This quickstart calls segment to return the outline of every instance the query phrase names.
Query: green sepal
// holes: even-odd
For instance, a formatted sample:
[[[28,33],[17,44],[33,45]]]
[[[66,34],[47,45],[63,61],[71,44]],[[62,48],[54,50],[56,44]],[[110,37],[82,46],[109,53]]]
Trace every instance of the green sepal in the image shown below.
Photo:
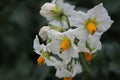
[[[54,14],[53,18],[54,16],[54,19],[59,21],[62,20],[62,15],[63,17],[64,13],[62,9],[63,8],[61,8],[57,6],[52,10],[50,11]]]
[[[91,48],[89,43],[86,41],[86,49],[87,47],[90,51],[91,52],[95,49],[97,49],[93,47]]]
[[[48,59],[50,59],[50,56],[48,51],[45,51],[41,50],[40,52],[42,56],[43,56]]]
[[[75,38],[74,41],[74,43],[77,47],[79,40],[80,39]]]
[[[52,41],[49,37],[46,42],[47,44],[51,42]]]

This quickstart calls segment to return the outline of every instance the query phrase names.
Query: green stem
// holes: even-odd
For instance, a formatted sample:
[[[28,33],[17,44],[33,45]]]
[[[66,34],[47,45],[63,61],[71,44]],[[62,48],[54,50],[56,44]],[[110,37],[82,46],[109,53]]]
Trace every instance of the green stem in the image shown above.
[[[65,16],[68,27],[69,29],[70,27],[70,23],[69,19],[67,15],[63,15]]]
[[[61,19],[60,22],[61,26],[63,26],[63,23]]]

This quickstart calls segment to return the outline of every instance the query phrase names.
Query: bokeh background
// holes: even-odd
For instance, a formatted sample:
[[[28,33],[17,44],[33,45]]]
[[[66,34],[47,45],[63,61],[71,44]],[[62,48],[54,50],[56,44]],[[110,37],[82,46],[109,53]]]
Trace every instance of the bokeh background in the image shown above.
[[[34,52],[33,51],[33,41],[35,37],[36,34],[38,34],[39,30],[42,26],[46,25],[46,20],[39,14],[40,8],[45,2],[49,2],[52,0],[0,0],[0,80],[63,80],[56,77],[55,76],[55,69],[52,67],[47,67],[46,65],[42,65],[42,66],[37,65],[36,60],[37,59],[39,55],[38,55]],[[108,11],[111,17],[114,22],[110,29],[106,32],[103,35],[101,39],[103,47],[103,48],[99,53],[93,60],[91,63],[90,67],[94,74],[95,75],[91,76],[84,71],[83,72],[83,73],[77,75],[74,79],[75,80],[120,80],[120,0],[64,0],[72,4],[76,5],[76,9],[80,9],[81,10],[86,11],[89,9],[102,2],[104,6]]]

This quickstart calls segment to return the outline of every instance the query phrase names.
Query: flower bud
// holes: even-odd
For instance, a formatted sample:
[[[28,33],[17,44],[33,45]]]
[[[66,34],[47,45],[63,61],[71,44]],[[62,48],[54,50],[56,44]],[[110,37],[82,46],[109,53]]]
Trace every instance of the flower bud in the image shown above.
[[[46,20],[50,20],[49,21],[53,19],[57,20],[61,20],[64,14],[62,8],[61,8],[55,4],[51,3],[45,3],[41,8],[40,14],[46,18],[48,19]]]
[[[52,11],[53,10],[55,9],[56,5],[51,3],[45,3],[41,8],[40,14],[45,17],[50,17],[54,15]]]
[[[45,26],[41,28],[39,32],[39,36],[41,37],[43,41],[47,40],[48,37],[47,32],[48,31],[51,29],[49,26]]]

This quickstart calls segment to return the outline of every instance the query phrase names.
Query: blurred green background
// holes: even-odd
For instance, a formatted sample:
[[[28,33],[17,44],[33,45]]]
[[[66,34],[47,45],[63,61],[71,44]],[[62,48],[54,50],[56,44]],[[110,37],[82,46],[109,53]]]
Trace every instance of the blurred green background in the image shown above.
[[[33,41],[35,37],[36,34],[38,34],[39,30],[42,26],[46,25],[45,18],[44,18],[39,14],[40,8],[45,2],[49,2],[52,0],[0,0],[0,80],[63,80],[56,77],[55,76],[55,69],[52,67],[47,67],[46,65],[42,65],[42,66],[37,65],[36,60],[37,59],[39,55],[38,55],[34,52],[33,51]],[[101,39],[103,46],[103,48],[99,53],[93,60],[91,63],[90,67],[94,74],[94,76],[89,75],[85,72],[82,73],[77,75],[74,79],[75,80],[120,80],[120,0],[65,0],[68,2],[72,4],[76,5],[76,9],[79,9],[85,11],[91,8],[100,3],[104,3],[104,6],[108,11],[111,17],[114,22],[112,26],[108,31],[104,33]]]

